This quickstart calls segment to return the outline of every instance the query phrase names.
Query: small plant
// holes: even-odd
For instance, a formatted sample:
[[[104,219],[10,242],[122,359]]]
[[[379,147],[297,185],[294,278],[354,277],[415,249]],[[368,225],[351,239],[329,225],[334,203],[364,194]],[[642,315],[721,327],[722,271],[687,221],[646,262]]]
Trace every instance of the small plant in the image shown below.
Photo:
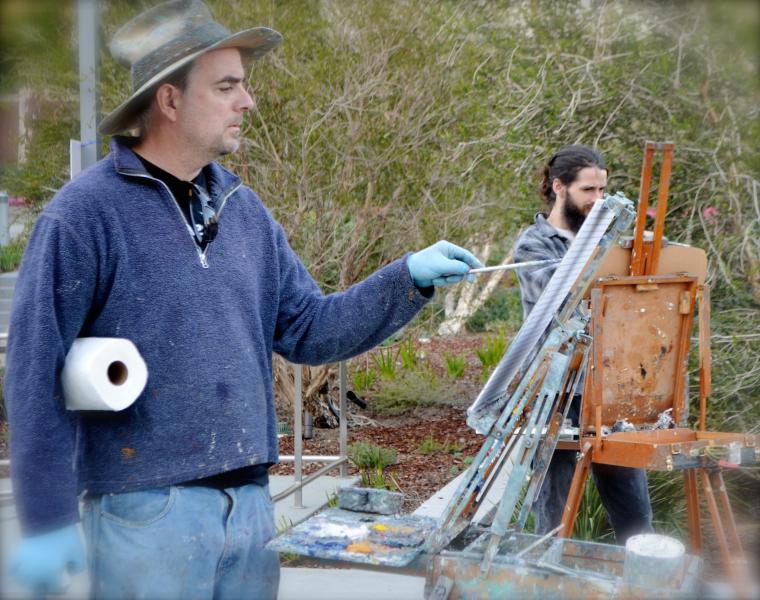
[[[464,375],[466,364],[466,358],[461,354],[456,356],[446,353],[444,355],[448,376],[455,379],[463,377]]]
[[[506,340],[503,330],[496,334],[487,336],[485,340],[485,344],[480,348],[476,349],[476,354],[482,365],[484,377],[488,375],[498,363],[505,351],[506,347]]]
[[[375,381],[377,373],[374,369],[366,368],[368,369],[357,371],[352,375],[353,389],[360,393],[370,389]]]
[[[462,469],[461,465],[455,464],[454,464],[449,467],[448,476],[451,478],[455,477],[461,473]]]
[[[434,373],[430,369],[422,370],[404,371],[396,378],[392,380],[385,380],[373,395],[373,406],[377,411],[386,415],[399,415],[420,406],[426,406],[449,402],[455,399],[456,390],[450,385],[442,385]]]
[[[373,360],[381,376],[386,379],[395,379],[396,375],[396,359],[398,355],[398,350],[395,351],[391,348],[381,348],[373,356]]]
[[[338,506],[338,495],[335,493],[326,493],[327,503],[326,501],[326,506],[329,508],[337,508]]]
[[[416,451],[423,454],[429,454],[437,452],[450,453],[455,455],[462,452],[462,447],[457,444],[448,442],[448,440],[441,442],[437,441],[432,435],[428,435],[417,448]]]
[[[574,527],[573,536],[578,539],[589,541],[599,541],[614,540],[614,533],[608,522],[606,514],[596,487],[591,481],[587,481]]]
[[[277,522],[276,527],[276,531],[277,535],[280,535],[288,530],[293,527],[294,524],[291,519],[284,515],[283,514]]]
[[[16,270],[19,266],[28,240],[23,236],[11,240],[7,245],[0,246],[0,272],[7,272]]]
[[[395,450],[384,448],[368,442],[364,442],[360,441],[348,446],[348,456],[350,461],[360,470],[362,485],[366,487],[372,487],[382,489],[390,489],[385,480],[383,471],[388,466],[396,463],[397,457]]]
[[[415,345],[413,340],[410,338],[401,343],[399,347],[399,353],[402,363],[402,368],[409,370],[413,369],[418,366],[419,359]]]
[[[282,515],[277,522],[275,526],[277,536],[281,535],[293,527],[294,525],[293,521],[289,518],[283,515]],[[280,560],[283,564],[287,564],[299,561],[300,555],[293,552],[284,552],[279,554]]]
[[[443,449],[444,445],[436,440],[432,435],[428,435],[423,441],[417,448],[416,451],[423,454],[429,454],[441,451]]]

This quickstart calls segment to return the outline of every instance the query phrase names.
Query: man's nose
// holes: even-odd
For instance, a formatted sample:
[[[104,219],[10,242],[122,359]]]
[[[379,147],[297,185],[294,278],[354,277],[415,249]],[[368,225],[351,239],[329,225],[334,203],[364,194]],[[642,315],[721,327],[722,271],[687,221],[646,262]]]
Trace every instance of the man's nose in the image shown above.
[[[240,106],[239,108],[242,112],[246,112],[251,110],[253,106],[253,100],[251,96],[246,89],[242,88],[242,94],[240,102]]]

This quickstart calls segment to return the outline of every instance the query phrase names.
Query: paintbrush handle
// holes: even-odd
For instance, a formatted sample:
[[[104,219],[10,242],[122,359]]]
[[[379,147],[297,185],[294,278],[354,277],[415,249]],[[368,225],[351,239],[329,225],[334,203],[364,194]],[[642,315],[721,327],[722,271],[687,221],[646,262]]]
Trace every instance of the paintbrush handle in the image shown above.
[[[473,274],[516,269],[522,268],[543,266],[553,264],[559,262],[561,259],[548,259],[544,260],[529,261],[518,263],[512,263],[487,267],[477,268],[469,270],[467,274]]]

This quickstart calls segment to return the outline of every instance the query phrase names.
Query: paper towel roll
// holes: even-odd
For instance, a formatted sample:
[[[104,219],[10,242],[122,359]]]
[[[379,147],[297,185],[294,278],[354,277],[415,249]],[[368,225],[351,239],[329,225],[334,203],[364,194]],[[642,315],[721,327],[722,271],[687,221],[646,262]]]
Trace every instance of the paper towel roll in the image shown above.
[[[135,345],[128,339],[91,337],[75,339],[67,355],[61,376],[66,405],[68,410],[97,410],[120,411],[131,405],[143,391],[147,381],[147,367]]]

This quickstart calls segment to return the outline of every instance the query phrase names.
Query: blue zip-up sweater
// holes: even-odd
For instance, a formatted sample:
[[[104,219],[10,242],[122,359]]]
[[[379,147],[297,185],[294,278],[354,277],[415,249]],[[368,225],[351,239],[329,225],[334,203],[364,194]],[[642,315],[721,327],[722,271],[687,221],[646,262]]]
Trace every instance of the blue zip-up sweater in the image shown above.
[[[84,490],[102,493],[154,488],[200,478],[249,465],[278,461],[272,382],[272,351],[295,363],[313,364],[343,360],[371,348],[409,321],[428,300],[410,279],[405,257],[390,264],[344,292],[324,296],[257,195],[216,162],[210,165],[210,185],[219,213],[219,234],[203,254],[191,237],[180,209],[163,183],[150,177],[123,140],[112,140],[111,154],[64,186],[39,217],[23,259],[14,296],[7,354],[6,399],[10,425],[13,486],[22,527],[28,532],[50,530],[78,520],[77,494]],[[67,353],[75,337],[122,337],[134,341],[150,371],[146,388],[134,404],[121,412],[67,412],[59,376]]]

